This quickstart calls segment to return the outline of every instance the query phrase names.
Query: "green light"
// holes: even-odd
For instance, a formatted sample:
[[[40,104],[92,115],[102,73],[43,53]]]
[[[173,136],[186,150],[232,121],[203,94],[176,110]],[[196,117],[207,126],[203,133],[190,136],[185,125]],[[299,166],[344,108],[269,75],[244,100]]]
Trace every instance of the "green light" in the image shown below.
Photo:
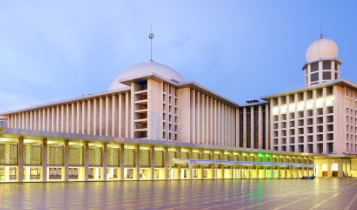
[[[259,153],[258,156],[261,157],[262,157],[262,154]]]
[[[249,155],[252,156],[254,156],[254,154]]]

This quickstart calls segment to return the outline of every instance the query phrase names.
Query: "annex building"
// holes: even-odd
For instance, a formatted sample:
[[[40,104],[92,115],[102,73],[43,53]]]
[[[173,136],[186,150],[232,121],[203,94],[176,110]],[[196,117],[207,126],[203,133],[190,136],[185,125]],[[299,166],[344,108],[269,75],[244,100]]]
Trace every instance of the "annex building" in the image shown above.
[[[188,82],[175,70],[165,65],[151,61],[132,66],[121,73],[115,78],[108,91],[85,96],[3,113],[0,123],[0,182],[50,182],[54,181],[127,180],[205,179],[258,178],[299,178],[303,176],[332,177],[357,176],[357,86],[339,77],[341,61],[337,59],[338,51],[337,45],[331,40],[322,36],[309,46],[306,52],[306,62],[303,67],[305,87],[291,91],[262,97],[261,100],[250,100],[245,104],[236,103],[194,82]]]

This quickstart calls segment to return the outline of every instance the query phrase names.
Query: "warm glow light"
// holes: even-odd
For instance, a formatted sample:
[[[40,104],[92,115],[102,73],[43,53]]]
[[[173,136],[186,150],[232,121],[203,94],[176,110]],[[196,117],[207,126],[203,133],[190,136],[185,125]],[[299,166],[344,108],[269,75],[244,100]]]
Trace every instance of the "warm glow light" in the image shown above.
[[[304,102],[299,102],[298,105],[298,111],[300,111],[304,110],[305,104],[304,106]]]
[[[278,107],[274,107],[273,110],[273,115],[278,115],[279,111],[279,108]]]
[[[320,108],[321,107],[323,106],[324,99],[322,98],[320,98],[316,100],[316,107]]]
[[[306,106],[307,104],[307,109],[313,109],[314,102],[312,101],[307,101]]]
[[[281,114],[285,114],[287,111],[287,107],[285,104],[283,107],[282,105],[280,110]]]

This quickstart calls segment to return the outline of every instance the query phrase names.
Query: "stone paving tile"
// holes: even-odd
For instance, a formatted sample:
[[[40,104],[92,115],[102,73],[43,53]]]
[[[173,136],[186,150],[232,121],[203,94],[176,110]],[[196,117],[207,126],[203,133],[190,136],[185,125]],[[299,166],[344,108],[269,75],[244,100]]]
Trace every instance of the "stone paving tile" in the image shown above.
[[[357,179],[343,178],[324,178],[312,180],[298,180],[294,179],[280,180],[218,180],[217,182],[213,180],[177,181],[107,182],[91,182],[53,183],[19,183],[0,184],[0,209],[6,209],[186,209],[259,209],[270,210],[287,209],[291,210],[310,209],[346,209],[357,209]]]

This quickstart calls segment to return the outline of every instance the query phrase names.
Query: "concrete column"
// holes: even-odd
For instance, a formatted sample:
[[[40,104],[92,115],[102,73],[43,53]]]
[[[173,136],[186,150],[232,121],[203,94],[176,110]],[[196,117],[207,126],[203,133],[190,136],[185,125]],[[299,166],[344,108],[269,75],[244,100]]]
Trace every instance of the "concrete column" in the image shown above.
[[[118,110],[118,135],[119,137],[123,137],[125,133],[125,111],[124,98],[123,94],[121,94],[119,95]]]
[[[23,137],[20,137],[18,141],[18,168],[19,166],[18,171],[18,180],[19,182],[23,182],[24,171],[23,162],[23,153],[24,141]]]
[[[153,180],[155,179],[154,175],[155,163],[155,152],[154,148],[155,149],[153,145],[150,149],[151,149],[150,154],[151,158],[150,156],[151,165],[150,163],[151,167],[151,179]]]
[[[256,132],[258,131],[255,131],[254,126],[254,106],[252,106],[250,107],[251,111],[250,109],[251,113],[250,111],[251,117],[251,121],[246,123],[250,123],[251,124],[250,128],[251,126],[251,139],[247,139],[247,141],[251,141],[250,148],[255,148],[255,143],[254,139],[255,137],[254,132]]]
[[[103,169],[101,175],[102,173],[102,179],[105,181],[109,180],[107,178],[108,171],[107,170],[107,143],[104,143],[103,146]]]
[[[124,144],[121,144],[120,147],[120,166],[121,174],[120,172],[121,177],[120,180],[124,180],[124,168],[125,170],[124,161],[124,153],[125,147],[124,149]]]
[[[89,144],[90,143],[86,142],[84,144],[84,172],[83,177],[84,175],[84,181],[88,181],[89,171]]]
[[[118,125],[118,121],[119,117],[117,117],[118,115],[118,97],[114,95],[112,97],[112,105],[111,103],[112,109],[112,116],[114,116],[110,119],[112,119],[111,125],[112,125],[111,131],[112,130],[111,136],[116,137],[118,136],[118,130],[120,129],[117,129]]]
[[[132,138],[135,136],[130,136],[131,120],[131,108],[130,97],[129,93],[126,93],[125,96],[125,137],[130,138],[130,137]]]
[[[200,166],[201,170],[201,177],[203,181],[204,178],[204,166]],[[201,149],[200,152],[200,159],[203,160],[204,160],[204,149]]]
[[[196,138],[195,140],[196,134],[196,118],[195,120],[196,114],[196,107],[195,102],[196,104],[196,97],[195,99],[196,93],[195,95],[195,90],[191,90],[190,99],[191,107],[191,118],[190,116],[191,122],[191,132],[190,134],[191,138],[190,143],[196,143]]]
[[[137,180],[140,180],[140,145],[137,145],[136,148],[136,162],[137,176]]]
[[[65,140],[64,143],[64,181],[67,182],[69,178],[68,176],[69,172],[69,140]]]
[[[168,163],[169,165],[168,160],[168,149],[166,146],[164,149],[164,157],[165,171],[165,178],[167,181],[168,177]]]
[[[43,182],[47,182],[48,181],[47,170],[47,151],[48,153],[47,148],[47,139],[43,139],[42,150],[42,156],[43,154],[42,159],[42,180]]]
[[[201,120],[201,96],[199,92],[196,92],[196,122],[196,142],[194,143],[199,144],[200,144],[201,134],[200,130],[201,124],[202,123]]]
[[[247,108],[245,107],[243,107],[243,134],[240,135],[243,135],[243,148],[246,148],[247,146],[247,140],[248,142],[247,135],[247,115],[246,117],[247,113]]]
[[[179,164],[177,165],[178,171],[178,177],[180,181],[181,178],[181,164]],[[176,156],[177,158],[181,158],[181,148],[180,148],[176,150]]]
[[[258,147],[256,148],[260,149],[263,149],[263,145],[262,141],[263,135],[266,135],[264,134],[263,133],[263,111],[262,106],[259,106],[258,109],[259,114],[258,115],[258,131],[254,131],[257,132],[258,132]]]
[[[338,163],[338,177],[343,177],[343,160],[341,159],[339,159],[337,163]]]

